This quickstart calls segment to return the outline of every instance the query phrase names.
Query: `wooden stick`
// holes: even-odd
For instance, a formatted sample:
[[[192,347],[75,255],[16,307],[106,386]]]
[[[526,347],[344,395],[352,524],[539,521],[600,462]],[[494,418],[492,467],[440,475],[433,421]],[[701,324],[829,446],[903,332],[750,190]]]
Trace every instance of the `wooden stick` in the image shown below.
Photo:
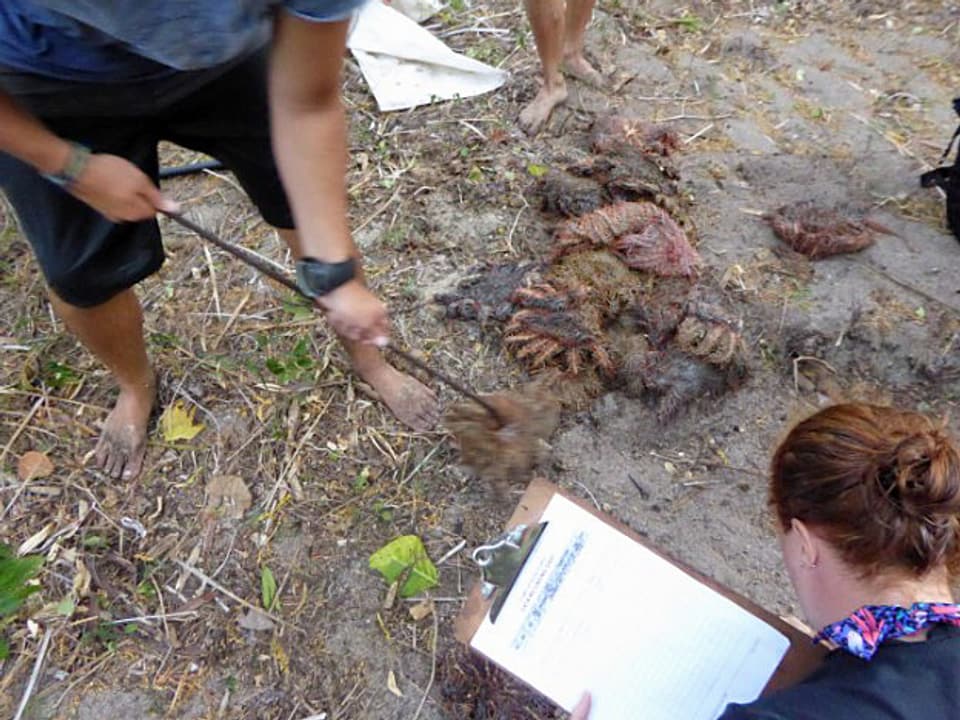
[[[41,396],[36,401],[28,413],[24,417],[5,446],[0,454],[0,464],[10,450],[13,444],[31,420],[45,400],[45,396]]]
[[[308,299],[315,304],[315,300],[308,297],[292,278],[268,263],[262,258],[241,247],[226,241],[177,213],[164,213],[170,218],[244,262],[299,295]],[[437,369],[391,344],[386,347],[407,362],[414,365],[435,379],[440,381],[482,406],[501,426],[508,425],[507,421],[493,405]],[[380,209],[383,210],[393,198]]]

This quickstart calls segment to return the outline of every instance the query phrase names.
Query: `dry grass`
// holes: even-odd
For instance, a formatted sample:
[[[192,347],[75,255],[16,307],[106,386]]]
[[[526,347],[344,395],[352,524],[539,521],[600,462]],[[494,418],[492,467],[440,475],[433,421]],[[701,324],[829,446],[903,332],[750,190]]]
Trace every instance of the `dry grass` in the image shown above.
[[[51,634],[34,705],[53,718],[100,690],[143,690],[170,717],[292,718],[326,711],[332,719],[412,716],[433,671],[434,624],[411,620],[406,602],[383,609],[381,582],[365,568],[368,554],[397,534],[418,533],[435,559],[465,539],[469,547],[492,536],[509,509],[486,489],[469,486],[445,434],[405,432],[356,379],[325,325],[250,270],[171,224],[163,224],[169,259],[162,272],[142,285],[148,343],[160,377],[160,408],[181,399],[195,408],[205,430],[192,441],[168,443],[152,429],[146,472],[130,486],[112,482],[84,462],[114,396],[108,377],[52,316],[34,263],[7,210],[0,213],[0,473],[0,541],[17,546],[33,537],[48,559],[29,615]],[[388,115],[379,115],[355,68],[346,72],[346,102],[352,121],[349,183],[352,227],[365,253],[371,283],[392,308],[397,340],[483,392],[514,386],[523,376],[481,329],[444,321],[431,296],[480,260],[498,262],[543,256],[550,230],[538,212],[529,165],[557,163],[569,148],[552,136],[587,130],[595,103],[616,105],[626,97],[647,98],[652,116],[676,129],[687,152],[715,153],[733,147],[711,105],[711,90],[692,85],[685,62],[675,66],[676,88],[647,87],[643,78],[625,78],[607,95],[585,90],[557,115],[545,139],[525,139],[512,125],[520,107],[535,91],[536,60],[525,22],[516,2],[490,0],[463,11],[447,11],[436,26],[451,44],[515,73],[506,88],[489,96]],[[709,57],[728,28],[750,17],[752,2],[695,2],[659,14],[650,3],[606,0],[593,46],[606,63],[629,42],[672,57]],[[209,174],[167,184],[194,220],[288,268],[289,254],[228,176]],[[762,254],[728,272],[725,288],[748,304],[800,303],[807,271],[787,259]],[[878,134],[922,164],[935,158],[944,131],[922,122],[909,103],[889,100],[872,120]],[[11,716],[36,659],[42,637],[20,621],[12,626],[13,657],[0,666],[0,715]],[[449,624],[474,575],[458,554],[445,564],[436,598],[441,663],[450,649]],[[237,521],[204,512],[206,482],[223,473],[242,477],[254,503]],[[271,630],[253,631],[237,626],[248,605],[261,605],[260,577],[269,566],[279,586]],[[799,3],[776,32],[786,42],[805,36],[843,3]],[[13,472],[15,459],[30,449],[45,452],[56,464],[54,476],[21,487]],[[942,211],[934,201],[916,198],[892,199],[902,213],[937,224]],[[760,101],[743,110],[776,140],[782,120]],[[169,166],[195,159],[189,152],[167,146],[162,157]],[[422,717],[443,717],[442,697],[434,688]],[[396,670],[404,699],[386,692],[386,668]],[[933,77],[956,78],[949,65],[927,67]],[[816,117],[819,107],[803,100],[797,107]],[[915,21],[932,23],[940,16],[932,10]]]

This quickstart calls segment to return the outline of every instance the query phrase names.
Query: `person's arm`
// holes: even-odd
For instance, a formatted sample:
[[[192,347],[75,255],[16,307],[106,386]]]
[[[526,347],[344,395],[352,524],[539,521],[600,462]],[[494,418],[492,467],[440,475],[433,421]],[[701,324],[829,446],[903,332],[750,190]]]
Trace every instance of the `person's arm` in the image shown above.
[[[148,176],[130,162],[117,156],[106,154],[93,154],[88,158],[76,180],[67,190],[114,222],[149,219],[159,210],[176,211],[177,205],[164,197]],[[66,167],[74,150],[70,143],[53,133],[36,118],[20,107],[8,94],[0,90],[0,150],[13,156],[44,174],[56,174]]]
[[[270,68],[270,97],[272,138],[278,166],[292,208],[303,255],[327,262],[339,262],[359,255],[348,229],[346,186],[347,142],[345,113],[340,98],[340,76],[346,44],[347,21],[325,23],[308,21],[281,10],[276,18]],[[386,308],[358,279],[343,285],[319,300],[335,330],[347,339],[384,344],[389,333]]]
[[[571,712],[569,720],[588,720],[591,707],[591,697],[589,693],[585,692]]]
[[[66,165],[70,151],[69,143],[53,134],[35,118],[19,107],[9,95],[0,90],[0,150],[5,152],[34,167],[38,172],[49,174],[57,172]]]

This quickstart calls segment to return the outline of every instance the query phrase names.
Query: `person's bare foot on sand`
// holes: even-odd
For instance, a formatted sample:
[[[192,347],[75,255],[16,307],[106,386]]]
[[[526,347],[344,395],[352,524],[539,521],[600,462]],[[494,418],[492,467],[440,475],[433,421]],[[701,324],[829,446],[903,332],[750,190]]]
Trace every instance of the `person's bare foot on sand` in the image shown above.
[[[555,107],[565,102],[568,96],[565,84],[561,82],[550,86],[544,85],[540,90],[534,100],[523,109],[519,116],[520,127],[529,135],[537,134],[548,120]]]
[[[370,369],[357,368],[357,372],[363,380],[371,386],[380,398],[401,422],[417,431],[425,431],[435,427],[439,419],[439,408],[436,396],[432,391],[413,377],[398,370],[385,362],[374,364]]]
[[[149,381],[126,388],[122,387],[116,404],[105,421],[95,452],[96,463],[104,473],[115,479],[131,480],[137,477],[142,470],[146,447],[147,426],[155,399],[155,381],[152,377]]]
[[[578,80],[586,83],[596,88],[603,88],[606,82],[600,72],[589,63],[582,53],[573,53],[565,56],[563,63],[563,71],[568,75]]]

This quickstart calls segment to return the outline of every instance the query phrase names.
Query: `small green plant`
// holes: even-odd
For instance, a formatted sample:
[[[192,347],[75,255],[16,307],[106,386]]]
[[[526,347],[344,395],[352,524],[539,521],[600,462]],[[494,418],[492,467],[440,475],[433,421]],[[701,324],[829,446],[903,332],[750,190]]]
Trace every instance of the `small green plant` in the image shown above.
[[[472,183],[477,184],[483,182],[484,178],[484,174],[480,167],[473,165],[467,175],[467,180]]]
[[[354,480],[353,485],[354,490],[359,493],[367,489],[370,480],[371,474],[369,467],[364,467],[357,475]]]
[[[549,168],[548,166],[532,163],[527,166],[527,171],[532,177],[536,178],[540,178],[547,174]]]
[[[99,550],[107,548],[109,545],[109,541],[101,535],[87,535],[82,539],[82,544],[85,549],[92,550]]]
[[[43,366],[42,377],[44,384],[53,389],[61,389],[68,386],[76,384],[81,378],[80,374],[68,366],[56,361],[50,360]]]
[[[493,65],[497,65],[504,57],[503,48],[494,40],[489,39],[480,43],[473,45],[467,49],[466,54],[470,58]]]
[[[157,349],[168,348],[173,348],[177,347],[178,343],[176,336],[168,333],[154,332],[149,335],[150,344]]]
[[[119,634],[117,630],[116,626],[105,620],[101,620],[97,625],[94,633],[94,637],[101,642],[106,649],[111,653],[115,652],[119,638]]]
[[[152,582],[148,579],[144,579],[136,586],[136,593],[139,599],[151,601],[157,598],[156,590]]]
[[[38,555],[18,558],[9,546],[0,544],[0,630],[4,627],[12,618],[29,596],[39,590],[39,586],[30,581],[38,574],[44,558]],[[9,646],[5,637],[0,634],[0,660],[8,658]]]
[[[387,246],[393,248],[400,248],[406,243],[408,234],[408,228],[402,224],[398,224],[385,230],[382,236],[382,242]]]
[[[311,318],[314,314],[315,310],[313,306],[301,297],[292,295],[282,301],[282,306],[284,311],[289,314],[292,320],[303,320]]]
[[[388,523],[394,520],[394,513],[392,507],[387,505],[383,500],[378,499],[373,504],[373,510],[377,517],[381,522]]]
[[[703,21],[700,17],[685,12],[676,22],[677,25],[688,32],[700,32],[703,28]]]
[[[266,367],[276,378],[281,383],[286,384],[297,380],[315,367],[315,361],[311,354],[308,341],[305,337],[298,342],[290,353],[282,357],[269,357],[265,362]]]
[[[809,305],[811,300],[812,292],[809,286],[796,283],[793,288],[787,292],[787,297],[790,303],[802,308]]]

